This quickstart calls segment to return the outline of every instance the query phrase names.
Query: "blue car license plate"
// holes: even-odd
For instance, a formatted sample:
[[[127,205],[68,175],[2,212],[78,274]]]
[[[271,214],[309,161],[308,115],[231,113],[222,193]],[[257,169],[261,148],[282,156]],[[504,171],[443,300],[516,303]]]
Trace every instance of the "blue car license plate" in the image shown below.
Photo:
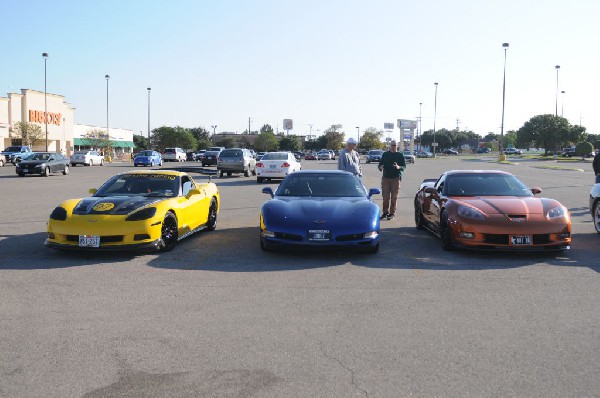
[[[329,230],[309,230],[308,233],[308,239],[309,241],[318,242],[326,242],[330,241],[331,237],[331,234]]]

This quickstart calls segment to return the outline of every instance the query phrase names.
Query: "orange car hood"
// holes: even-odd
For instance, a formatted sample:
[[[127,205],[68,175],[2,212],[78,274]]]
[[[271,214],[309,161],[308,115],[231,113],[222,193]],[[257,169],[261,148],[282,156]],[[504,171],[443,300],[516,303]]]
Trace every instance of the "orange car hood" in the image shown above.
[[[489,196],[485,197],[452,198],[460,203],[469,205],[478,209],[486,214],[515,214],[524,215],[544,214],[548,211],[559,204],[555,201],[550,199],[531,197],[506,197]]]

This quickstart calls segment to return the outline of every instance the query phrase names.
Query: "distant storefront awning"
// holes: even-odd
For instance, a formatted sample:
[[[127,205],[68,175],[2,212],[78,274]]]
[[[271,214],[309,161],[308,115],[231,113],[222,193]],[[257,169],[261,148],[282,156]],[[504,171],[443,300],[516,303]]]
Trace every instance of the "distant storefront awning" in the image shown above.
[[[112,141],[111,146],[115,148],[136,148],[135,144],[131,141],[123,141],[115,140],[117,141]],[[84,138],[74,138],[74,145],[79,146],[94,146],[93,140],[91,140]]]

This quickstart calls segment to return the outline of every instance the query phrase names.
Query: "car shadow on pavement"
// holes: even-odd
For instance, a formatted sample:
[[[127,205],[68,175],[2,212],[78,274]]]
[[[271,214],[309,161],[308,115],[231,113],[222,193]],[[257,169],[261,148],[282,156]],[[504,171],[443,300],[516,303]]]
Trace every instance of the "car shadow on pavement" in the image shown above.
[[[65,251],[55,250],[44,247],[44,242],[46,238],[46,232],[22,235],[4,235],[0,236],[0,251],[1,255],[0,262],[0,270],[27,270],[46,269],[65,268],[92,265],[107,262],[128,262],[136,255],[120,252],[111,252],[93,253],[82,251]]]

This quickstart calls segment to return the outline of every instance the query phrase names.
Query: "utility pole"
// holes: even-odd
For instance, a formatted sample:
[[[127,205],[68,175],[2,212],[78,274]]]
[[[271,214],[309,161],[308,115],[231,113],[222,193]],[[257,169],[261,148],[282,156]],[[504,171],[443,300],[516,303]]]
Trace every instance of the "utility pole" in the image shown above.
[[[250,134],[251,130],[251,119],[249,116],[248,121],[248,134]]]

